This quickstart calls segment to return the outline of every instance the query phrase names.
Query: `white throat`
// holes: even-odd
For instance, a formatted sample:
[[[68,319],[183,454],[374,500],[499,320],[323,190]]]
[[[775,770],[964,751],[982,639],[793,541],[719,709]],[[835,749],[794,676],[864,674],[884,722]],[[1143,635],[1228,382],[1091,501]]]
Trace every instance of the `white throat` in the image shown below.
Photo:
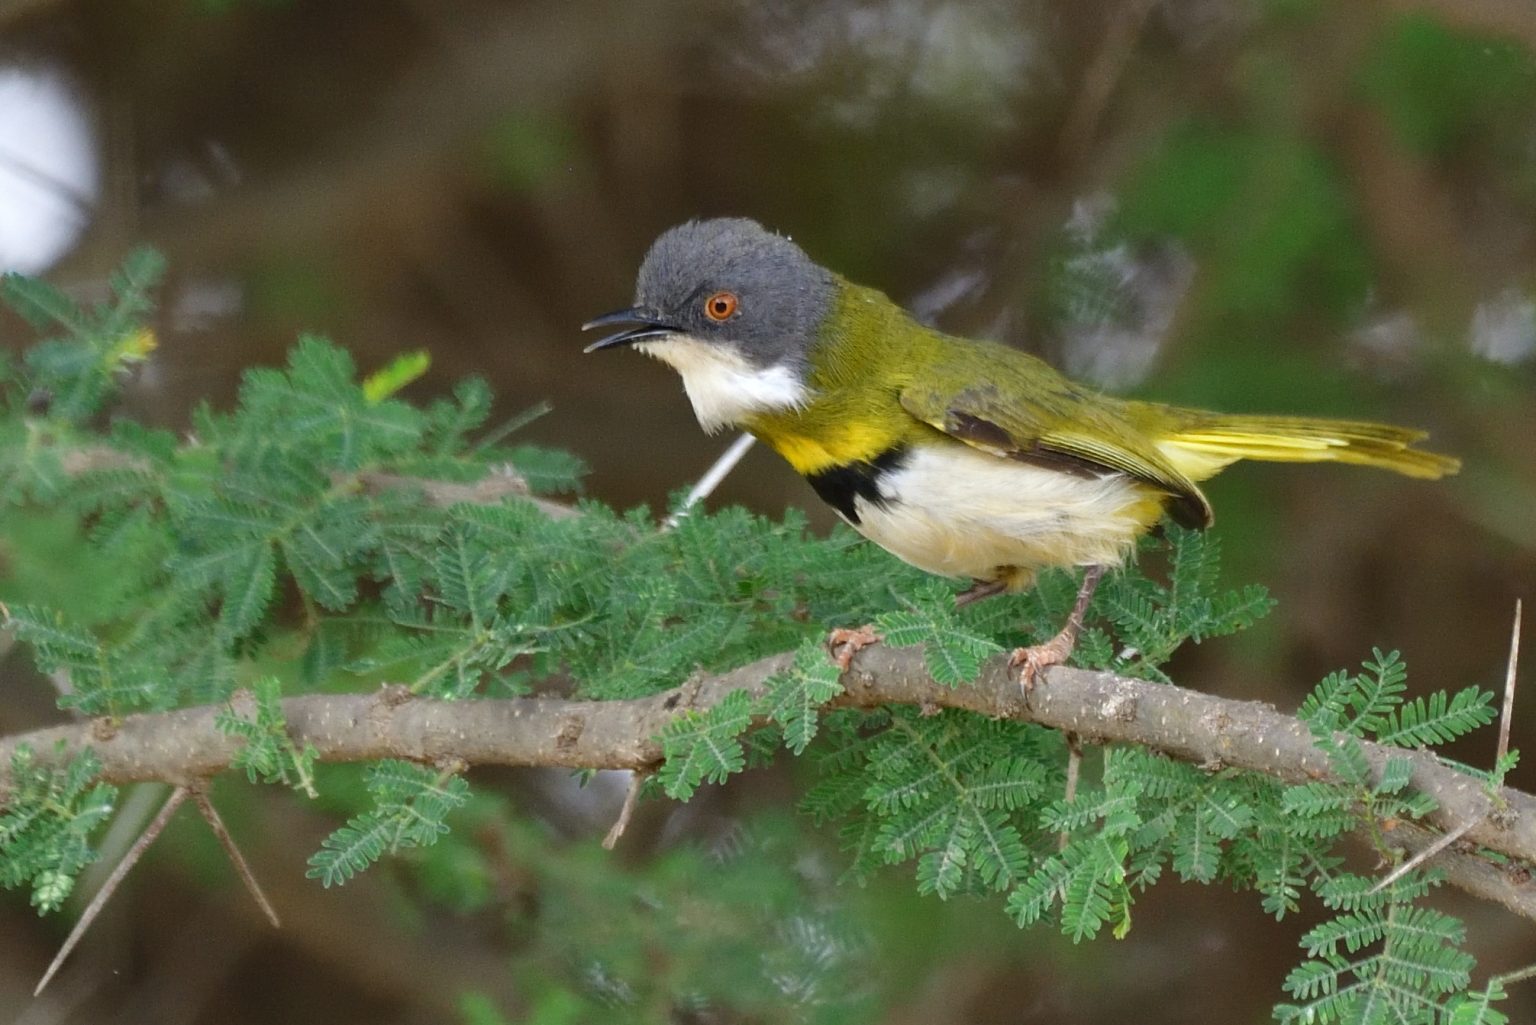
[[[669,365],[679,372],[700,426],[709,434],[738,423],[751,414],[788,410],[804,406],[811,397],[810,390],[791,367],[781,364],[765,368],[754,365],[729,346],[704,342],[680,333],[666,338],[635,343],[636,349]]]

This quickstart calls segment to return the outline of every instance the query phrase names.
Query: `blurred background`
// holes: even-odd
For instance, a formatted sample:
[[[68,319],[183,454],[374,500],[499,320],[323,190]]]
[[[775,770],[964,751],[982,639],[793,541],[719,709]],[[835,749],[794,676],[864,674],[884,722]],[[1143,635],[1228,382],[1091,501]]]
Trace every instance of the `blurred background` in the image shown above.
[[[1329,414],[1414,423],[1467,464],[1460,477],[1434,484],[1336,468],[1243,465],[1210,485],[1230,581],[1265,583],[1281,604],[1254,632],[1182,652],[1171,671],[1184,685],[1291,708],[1323,673],[1400,647],[1415,691],[1477,683],[1501,689],[1514,599],[1536,597],[1536,11],[1522,0],[974,0],[656,1],[0,0],[0,269],[42,274],[82,298],[104,295],[106,274],[134,244],[152,243],[170,259],[154,357],[131,385],[120,415],[181,429],[197,401],[228,405],[243,367],[277,362],[302,330],[329,334],[370,371],[404,350],[429,349],[434,369],[410,393],[426,399],[470,372],[491,380],[504,416],[546,400],[554,407],[524,435],[586,459],[589,496],[661,508],[730,442],[701,436],[672,371],[634,356],[582,357],[581,321],[629,302],[635,268],[657,232],[688,217],[750,215],[948,331],[1005,339],[1115,392],[1237,411]],[[579,788],[563,773],[476,773],[482,796],[437,855],[383,867],[337,892],[303,879],[303,861],[336,822],[326,809],[222,780],[219,799],[287,923],[267,930],[192,816],[172,826],[44,997],[28,996],[71,916],[37,920],[21,894],[0,894],[0,1022],[760,1021],[1245,1023],[1266,1021],[1309,917],[1274,924],[1251,897],[1167,882],[1140,902],[1131,938],[1073,947],[1043,929],[1019,933],[994,903],[921,900],[903,871],[863,889],[839,888],[836,842],[793,814],[794,766],[781,764],[678,807],[650,801],[615,855],[596,848],[624,792],[621,777]],[[804,504],[823,528],[831,518],[772,453],[755,449],[712,500],[773,512]],[[1530,923],[1446,894],[1443,906],[1466,919],[1482,972],[1536,961]],[[22,684],[12,655],[0,715],[5,734],[56,719],[48,689]],[[103,846],[121,851],[165,793],[139,787]],[[757,981],[725,982],[726,950],[760,960]],[[0,313],[0,339],[15,348],[30,340],[20,320]],[[1491,734],[1454,753],[1480,767],[1492,761]],[[1536,1020],[1530,983],[1510,1003],[1512,1021]],[[1513,743],[1536,745],[1528,694]],[[726,994],[690,998],[711,975]],[[782,999],[751,996],[766,976]],[[1529,764],[1512,781],[1536,788]]]

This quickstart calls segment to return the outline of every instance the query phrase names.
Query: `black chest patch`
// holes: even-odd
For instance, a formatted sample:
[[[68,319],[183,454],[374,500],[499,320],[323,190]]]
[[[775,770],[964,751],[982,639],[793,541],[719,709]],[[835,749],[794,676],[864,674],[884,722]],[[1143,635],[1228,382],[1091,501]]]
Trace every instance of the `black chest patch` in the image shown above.
[[[871,504],[884,508],[890,501],[880,492],[879,483],[883,476],[899,469],[905,462],[908,452],[904,445],[895,445],[868,461],[862,460],[831,467],[805,477],[820,498],[839,512],[850,524],[858,524],[859,520],[854,498],[861,497]]]

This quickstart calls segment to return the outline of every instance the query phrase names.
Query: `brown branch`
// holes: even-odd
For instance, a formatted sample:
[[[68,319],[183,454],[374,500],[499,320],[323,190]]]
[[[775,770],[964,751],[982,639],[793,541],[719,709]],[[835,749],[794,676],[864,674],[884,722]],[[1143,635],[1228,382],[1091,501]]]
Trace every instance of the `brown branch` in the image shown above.
[[[476,701],[400,700],[394,690],[354,695],[308,695],[285,699],[282,706],[295,744],[313,746],[324,761],[361,761],[390,757],[429,762],[455,758],[471,764],[648,770],[662,759],[656,736],[681,709],[711,707],[736,688],[761,693],[768,678],[789,665],[792,655],[784,653],[645,698],[621,701],[583,701],[540,697]],[[1092,741],[1140,744],[1188,763],[1254,770],[1287,782],[1337,779],[1303,723],[1264,704],[1231,700],[1171,686],[1071,668],[1052,668],[1026,705],[1005,659],[991,661],[974,684],[953,688],[937,683],[926,673],[920,651],[875,645],[857,653],[835,706],[868,708],[891,704],[954,708],[1042,724]],[[227,769],[242,742],[214,728],[218,705],[130,717],[104,731],[102,722],[62,725],[0,740],[0,767],[7,766],[17,745],[27,744],[46,762],[90,746],[102,763],[102,778],[119,783],[156,779],[186,786]],[[1463,839],[1525,863],[1536,863],[1536,797],[1506,787],[1490,795],[1482,782],[1453,768],[1428,751],[1405,751],[1368,743],[1364,747],[1374,772],[1390,757],[1407,757],[1414,763],[1413,785],[1439,804],[1427,823],[1446,833],[1475,821]],[[1462,878],[1467,861],[1443,856],[1436,860],[1459,886],[1500,901],[1523,915],[1536,919],[1536,887],[1516,873],[1499,887]],[[250,715],[248,696],[238,696],[236,709]]]

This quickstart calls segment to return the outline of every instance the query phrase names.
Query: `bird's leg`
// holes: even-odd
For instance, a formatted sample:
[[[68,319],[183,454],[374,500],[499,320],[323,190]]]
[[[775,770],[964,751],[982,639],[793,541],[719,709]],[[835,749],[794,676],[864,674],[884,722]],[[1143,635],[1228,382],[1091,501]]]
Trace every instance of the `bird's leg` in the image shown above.
[[[882,640],[873,625],[866,624],[855,628],[835,628],[829,632],[827,643],[830,656],[841,672],[847,672],[855,655],[864,648]]]
[[[1104,566],[1094,565],[1087,568],[1073,608],[1064,627],[1050,640],[1042,644],[1016,649],[1010,654],[1009,665],[1015,667],[1023,666],[1020,679],[1026,698],[1032,691],[1038,674],[1047,667],[1064,663],[1073,651],[1093,594],[1105,571]]]
[[[969,588],[955,595],[955,604],[957,608],[966,606],[974,602],[1006,592],[1009,586],[1007,579],[996,579],[988,581],[976,579]]]

